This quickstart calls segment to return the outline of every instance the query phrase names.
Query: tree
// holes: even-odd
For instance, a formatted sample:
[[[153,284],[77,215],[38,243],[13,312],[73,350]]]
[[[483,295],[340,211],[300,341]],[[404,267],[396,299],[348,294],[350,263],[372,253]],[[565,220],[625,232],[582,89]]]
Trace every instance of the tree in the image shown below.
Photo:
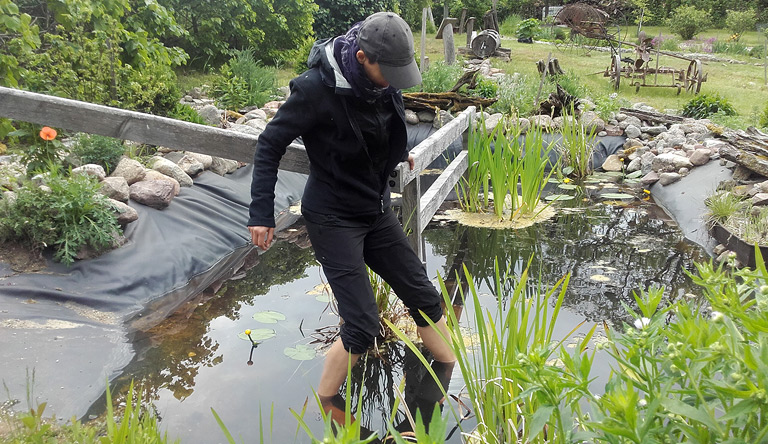
[[[673,33],[680,35],[683,40],[689,40],[699,33],[707,29],[710,25],[710,20],[707,12],[699,9],[693,6],[680,6],[674,10],[668,21],[668,25]]]
[[[391,10],[395,12],[399,12],[399,2],[390,0],[315,0],[319,8],[315,14],[314,29],[317,38],[327,38],[336,36],[345,33],[349,28],[353,24],[364,19],[371,14],[382,11]]]
[[[736,40],[738,41],[742,34],[746,31],[754,30],[757,22],[757,15],[755,10],[737,11],[733,10],[727,12],[726,21],[726,28],[734,34]]]

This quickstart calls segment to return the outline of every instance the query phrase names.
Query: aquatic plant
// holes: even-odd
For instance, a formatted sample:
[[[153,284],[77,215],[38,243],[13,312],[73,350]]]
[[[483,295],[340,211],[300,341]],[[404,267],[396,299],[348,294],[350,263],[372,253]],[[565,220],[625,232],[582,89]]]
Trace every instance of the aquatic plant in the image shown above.
[[[565,117],[563,120],[563,126],[561,130],[562,138],[560,149],[560,166],[561,170],[564,175],[572,175],[579,179],[588,176],[592,170],[591,160],[594,149],[595,131],[594,127],[588,131],[583,125],[574,119]]]

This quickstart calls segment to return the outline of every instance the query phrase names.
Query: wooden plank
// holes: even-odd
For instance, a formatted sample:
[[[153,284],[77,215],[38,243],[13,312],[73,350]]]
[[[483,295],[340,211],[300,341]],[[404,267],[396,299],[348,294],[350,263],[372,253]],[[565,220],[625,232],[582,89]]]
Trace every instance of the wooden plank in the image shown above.
[[[443,37],[443,32],[445,28],[445,27],[449,26],[453,29],[453,26],[457,24],[458,19],[456,18],[443,18],[443,19],[437,31],[436,35],[436,39],[442,39]]]
[[[181,150],[207,154],[252,164],[257,138],[253,135],[197,124],[159,116],[9,88],[0,87],[0,117],[115,138]],[[305,173],[309,173],[309,164],[304,147],[297,144],[291,144],[280,164],[280,168],[284,170]]]
[[[420,227],[426,227],[442,203],[448,195],[454,188],[456,184],[461,178],[468,167],[468,152],[463,149],[424,194],[420,200],[421,213],[420,214]]]
[[[420,186],[420,180],[416,179],[407,184],[402,194],[402,203],[401,207],[403,224],[406,233],[410,244],[422,261],[425,261],[425,257],[423,247],[421,240],[421,234],[424,227],[421,223],[421,218],[420,197],[421,193]]]
[[[460,137],[469,126],[474,117],[475,108],[470,106],[456,117],[456,118],[425,139],[410,151],[414,157],[414,169],[410,170],[407,162],[401,162],[394,171],[390,180],[390,186],[393,192],[402,192],[407,184],[411,182],[415,178],[455,140]]]

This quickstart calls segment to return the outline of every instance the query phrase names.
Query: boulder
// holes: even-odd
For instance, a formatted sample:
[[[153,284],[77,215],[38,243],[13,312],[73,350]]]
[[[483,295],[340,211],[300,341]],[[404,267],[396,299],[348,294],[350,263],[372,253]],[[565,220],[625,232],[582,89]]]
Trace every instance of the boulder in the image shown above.
[[[133,208],[127,204],[118,200],[110,199],[110,202],[113,206],[117,214],[117,221],[120,225],[124,226],[132,222],[137,220],[139,216],[137,211]]]
[[[693,166],[689,159],[686,157],[671,153],[664,153],[657,156],[653,159],[652,167],[654,171],[661,172],[668,172],[679,171],[679,169],[684,167],[688,168],[692,168]]]
[[[164,209],[169,205],[173,197],[174,189],[172,183],[164,180],[143,180],[130,185],[130,199],[138,203],[157,209]]]
[[[235,171],[239,166],[239,162],[229,159],[225,159],[218,157],[214,156],[211,164],[210,171],[223,176],[225,174],[231,173]]]
[[[619,172],[623,170],[624,166],[623,162],[617,154],[613,154],[608,156],[602,165],[602,169],[609,172]]]
[[[665,186],[679,181],[683,177],[679,173],[673,172],[664,172],[659,175],[659,183]]]
[[[518,120],[518,124],[521,134],[525,134],[530,128],[531,126],[531,122],[526,118],[519,118]]]
[[[588,111],[581,114],[580,118],[580,122],[584,127],[586,132],[596,134],[599,132],[604,130],[605,126],[605,122],[596,112],[592,111]]]
[[[532,126],[536,126],[541,128],[545,131],[549,131],[553,125],[552,118],[547,115],[537,115],[529,117],[529,121]]]
[[[640,179],[640,181],[643,186],[647,186],[651,185],[656,182],[660,179],[659,175],[655,171],[651,171],[648,173]]]
[[[209,155],[205,154],[190,152],[186,152],[186,156],[187,155],[199,161],[203,165],[204,169],[209,169],[211,166],[213,161],[213,157]]]
[[[222,114],[220,110],[215,106],[210,104],[204,106],[198,110],[198,113],[207,124],[212,125],[219,125],[221,122]]]
[[[454,118],[449,111],[441,110],[435,115],[434,121],[433,119],[432,125],[436,130],[442,127],[452,120],[455,119]]]
[[[633,125],[629,125],[624,130],[625,134],[628,139],[636,139],[640,137],[642,133],[640,129],[637,126]]]
[[[709,162],[710,158],[710,151],[707,149],[697,149],[692,152],[689,158],[690,162],[695,166],[700,166],[704,165]]]
[[[135,160],[127,157],[123,157],[118,164],[115,169],[110,175],[110,177],[124,177],[129,185],[139,181],[143,180],[145,173],[145,169],[142,164]]]
[[[435,112],[433,111],[428,110],[425,110],[417,112],[417,116],[420,122],[429,123],[433,122],[435,118]]]
[[[177,196],[180,192],[180,186],[179,182],[175,179],[160,172],[155,170],[147,170],[144,180],[149,181],[165,181],[170,183],[173,187],[173,196]]]
[[[129,198],[129,186],[125,178],[121,177],[106,177],[101,183],[100,193],[113,200],[123,202],[127,202]]]
[[[87,164],[73,169],[71,172],[76,175],[88,175],[96,178],[97,180],[102,181],[106,176],[105,170],[101,165],[95,164]]]
[[[667,131],[667,130],[666,126],[662,125],[657,125],[659,126],[646,126],[640,127],[640,131],[644,133],[648,134],[652,136],[656,136]]]
[[[415,111],[406,108],[405,113],[405,117],[406,123],[411,124],[417,124],[419,123],[419,119]]]
[[[190,177],[194,177],[201,173],[205,168],[202,162],[192,156],[185,154],[175,163],[181,168],[181,170],[185,173]]]
[[[162,157],[154,157],[152,160],[152,169],[172,178],[178,181],[179,185],[183,187],[188,187],[193,185],[193,181],[191,177],[183,171],[181,167],[175,163]]]

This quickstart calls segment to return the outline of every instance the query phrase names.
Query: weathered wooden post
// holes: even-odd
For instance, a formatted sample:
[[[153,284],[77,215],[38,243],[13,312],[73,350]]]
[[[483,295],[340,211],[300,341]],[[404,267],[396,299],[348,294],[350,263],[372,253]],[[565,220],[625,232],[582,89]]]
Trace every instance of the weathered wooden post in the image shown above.
[[[475,17],[470,17],[467,19],[466,26],[467,39],[466,42],[466,47],[469,48],[471,47],[471,41],[473,37]]]
[[[426,71],[425,54],[426,48],[425,50],[426,40],[426,28],[427,20],[428,8],[423,8],[422,16],[421,31],[421,37],[420,70],[422,74]]]
[[[448,24],[450,25],[444,27],[443,32],[444,49],[445,57],[445,62],[449,65],[453,65],[456,61],[456,51],[454,43],[453,24]]]

